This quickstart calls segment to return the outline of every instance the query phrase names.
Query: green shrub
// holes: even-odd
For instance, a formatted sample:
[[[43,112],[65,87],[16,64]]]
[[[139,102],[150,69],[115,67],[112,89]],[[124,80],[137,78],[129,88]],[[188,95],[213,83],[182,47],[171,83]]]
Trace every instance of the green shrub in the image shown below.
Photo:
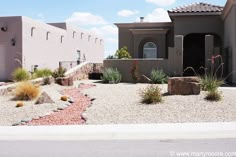
[[[120,82],[122,77],[121,73],[115,68],[109,68],[105,69],[102,77],[101,78],[104,83],[116,84]]]
[[[160,84],[167,83],[167,75],[162,71],[164,70],[159,70],[153,69],[151,72],[151,78],[150,78],[154,84]]]
[[[220,101],[222,98],[221,94],[218,90],[214,90],[212,91],[208,91],[206,96],[205,99],[209,101]]]
[[[37,69],[33,74],[34,78],[48,77],[52,75],[52,71],[49,69],[46,68],[42,69]]]
[[[56,78],[61,77],[65,77],[65,75],[66,69],[62,67],[59,67],[59,68],[55,70],[52,74],[53,77]]]
[[[18,84],[15,90],[15,99],[18,100],[30,100],[34,99],[38,97],[40,93],[40,85],[39,87],[35,85],[34,85],[30,82],[22,82]]]
[[[115,56],[119,59],[130,59],[131,57],[130,52],[129,54],[128,49],[126,46],[122,48],[118,50],[117,49]]]
[[[162,98],[161,89],[156,85],[149,85],[149,86],[142,90],[141,89],[140,95],[142,98],[142,103],[149,104],[155,103],[159,103],[162,102]]]
[[[218,87],[220,87],[223,83],[224,85],[224,81],[220,80],[215,77],[207,76],[209,75],[206,75],[202,76],[200,81],[201,89],[204,91],[214,91],[218,89]]]
[[[18,82],[21,81],[26,81],[30,79],[31,77],[30,73],[26,70],[22,68],[18,68],[13,72],[12,77],[13,75],[13,80]]]

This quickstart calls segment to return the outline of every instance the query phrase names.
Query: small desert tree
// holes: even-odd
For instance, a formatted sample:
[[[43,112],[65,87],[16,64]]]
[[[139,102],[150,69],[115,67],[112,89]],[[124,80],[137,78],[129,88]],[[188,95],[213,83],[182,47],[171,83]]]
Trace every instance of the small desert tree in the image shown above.
[[[130,53],[128,52],[128,48],[125,46],[121,48],[122,49],[117,50],[115,55],[118,59],[122,59],[127,58],[125,59],[130,59],[131,57]]]

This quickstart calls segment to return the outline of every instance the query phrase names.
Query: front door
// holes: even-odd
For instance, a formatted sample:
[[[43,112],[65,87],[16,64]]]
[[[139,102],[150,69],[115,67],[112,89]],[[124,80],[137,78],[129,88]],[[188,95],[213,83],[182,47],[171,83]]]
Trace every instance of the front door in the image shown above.
[[[204,71],[205,70],[201,69],[205,67],[205,34],[189,34],[191,35],[187,35],[184,39],[184,45],[183,62],[184,76],[192,76],[197,72],[198,74],[202,74]],[[188,69],[190,70],[185,70]],[[190,67],[192,68],[189,68]],[[195,70],[192,70],[193,69]]]

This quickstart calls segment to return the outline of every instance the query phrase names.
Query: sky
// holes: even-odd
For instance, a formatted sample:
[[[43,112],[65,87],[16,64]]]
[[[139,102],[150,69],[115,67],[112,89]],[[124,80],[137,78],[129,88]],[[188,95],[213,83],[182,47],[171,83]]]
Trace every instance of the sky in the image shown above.
[[[46,23],[59,22],[67,22],[79,27],[95,33],[104,38],[105,44],[105,57],[109,55],[113,55],[118,47],[118,30],[114,23],[130,23],[139,21],[139,17],[144,17],[146,22],[165,22],[170,20],[166,11],[176,7],[199,2],[203,2],[218,5],[224,6],[227,0],[15,0],[5,1],[1,0],[0,12],[0,16],[24,16],[39,20]]]

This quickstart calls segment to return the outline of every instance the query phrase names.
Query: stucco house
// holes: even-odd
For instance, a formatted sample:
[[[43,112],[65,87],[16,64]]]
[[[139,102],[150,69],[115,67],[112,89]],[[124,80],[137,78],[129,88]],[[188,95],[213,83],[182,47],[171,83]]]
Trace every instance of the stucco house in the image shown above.
[[[150,23],[144,22],[142,17],[139,22],[131,23],[116,23],[116,25],[119,29],[119,48],[127,46],[133,58],[150,60],[155,66],[159,66],[170,75],[176,74],[183,75],[183,71],[185,68],[190,66],[196,69],[202,66],[209,67],[210,65],[209,59],[214,55],[220,54],[224,57],[225,73],[229,73],[236,70],[236,0],[227,0],[225,7],[204,3],[196,3],[172,9],[167,12],[171,18],[171,22],[159,23]],[[231,74],[231,81],[236,84],[236,73]]]
[[[22,67],[30,71],[36,66],[39,68],[48,68],[55,69],[59,66],[59,62],[63,63],[67,63],[81,61],[86,61],[94,63],[102,63],[104,56],[104,43],[103,39],[95,34],[82,29],[71,25],[66,23],[45,23],[25,17],[19,16],[13,17],[0,17],[0,81],[5,80],[11,79],[11,73],[18,67]]]

